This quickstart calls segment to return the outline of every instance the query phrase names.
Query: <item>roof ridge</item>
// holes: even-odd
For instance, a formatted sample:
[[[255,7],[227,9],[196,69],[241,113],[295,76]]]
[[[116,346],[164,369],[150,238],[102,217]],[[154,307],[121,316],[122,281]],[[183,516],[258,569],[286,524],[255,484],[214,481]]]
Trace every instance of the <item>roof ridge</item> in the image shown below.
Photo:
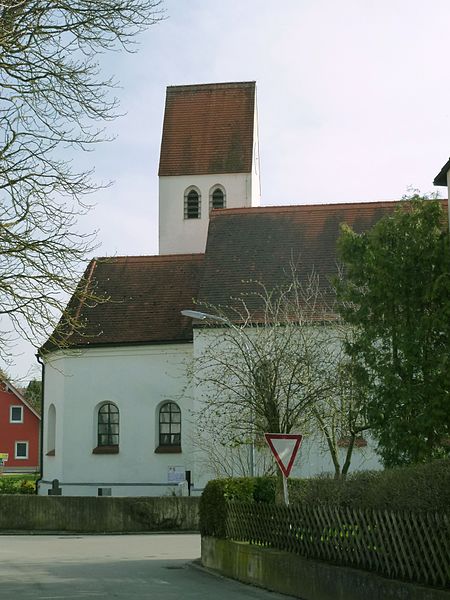
[[[167,92],[172,91],[204,90],[207,89],[223,89],[241,87],[252,87],[256,86],[256,81],[254,80],[252,81],[243,81],[208,83],[191,84],[175,85],[167,86]]]
[[[306,210],[311,209],[326,210],[332,208],[345,207],[349,207],[353,208],[358,207],[391,206],[395,204],[400,204],[403,200],[385,200],[381,201],[371,201],[349,202],[331,203],[309,204],[276,205],[253,207],[241,207],[233,208],[215,209],[210,213],[210,217],[226,214],[236,213],[276,212],[282,212]]]
[[[185,253],[181,254],[157,255],[128,255],[112,256],[96,257],[96,261],[126,261],[134,261],[155,260],[163,262],[166,260],[168,261],[188,259],[200,259],[204,258],[204,253]]]

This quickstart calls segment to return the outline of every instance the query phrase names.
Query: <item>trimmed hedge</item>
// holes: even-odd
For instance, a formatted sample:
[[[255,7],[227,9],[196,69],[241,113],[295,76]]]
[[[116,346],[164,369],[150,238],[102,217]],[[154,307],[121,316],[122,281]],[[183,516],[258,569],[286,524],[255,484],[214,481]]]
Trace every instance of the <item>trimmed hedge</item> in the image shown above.
[[[395,468],[382,471],[374,471],[360,472],[349,475],[346,480],[335,480],[330,477],[326,477],[304,480],[292,480],[290,487],[290,503],[302,503],[310,505],[329,504],[367,509],[371,508],[397,510],[428,511],[449,511],[450,503],[450,459],[442,459],[429,463]]]
[[[201,497],[199,507],[200,531],[203,536],[207,535],[219,537],[225,537],[226,500],[236,500],[244,502],[250,502],[254,501],[274,503],[275,497],[276,478],[264,477],[258,477],[256,478],[241,478],[219,479],[209,481],[204,490]]]
[[[449,512],[450,502],[450,459],[442,459],[431,463],[380,471],[359,472],[350,475],[344,480],[336,480],[329,476],[310,479],[289,479],[290,504],[295,505],[300,503],[315,506],[322,504],[367,509],[373,508],[395,510]],[[210,481],[205,488],[200,501],[200,531],[202,535],[225,537],[226,500],[230,499],[247,502],[275,502],[276,477],[220,479]]]

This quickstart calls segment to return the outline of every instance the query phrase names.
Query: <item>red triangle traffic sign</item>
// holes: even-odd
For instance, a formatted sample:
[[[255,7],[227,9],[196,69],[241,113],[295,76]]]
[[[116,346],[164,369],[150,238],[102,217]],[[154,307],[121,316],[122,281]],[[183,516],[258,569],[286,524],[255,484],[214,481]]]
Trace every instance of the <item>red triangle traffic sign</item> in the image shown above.
[[[276,460],[278,465],[285,477],[289,477],[290,472],[302,441],[303,436],[299,434],[295,434],[265,433],[265,438]]]

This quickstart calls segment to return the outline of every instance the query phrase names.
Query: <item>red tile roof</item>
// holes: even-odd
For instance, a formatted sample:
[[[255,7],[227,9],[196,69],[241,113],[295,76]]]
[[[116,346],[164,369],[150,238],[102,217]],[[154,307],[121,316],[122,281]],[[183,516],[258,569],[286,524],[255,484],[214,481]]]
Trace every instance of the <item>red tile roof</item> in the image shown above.
[[[328,288],[329,279],[337,274],[338,259],[336,245],[341,223],[348,223],[358,232],[368,229],[382,217],[399,205],[395,202],[361,203],[228,209],[215,211],[211,214],[202,281],[199,297],[200,302],[214,306],[228,306],[231,298],[242,297],[243,293],[253,291],[258,286],[242,282],[250,280],[263,283],[269,291],[292,280],[290,265],[295,265],[299,277],[304,279],[314,271],[319,277],[323,287]],[[252,310],[258,310],[258,300],[250,297],[246,301]]]
[[[80,319],[86,323],[82,334],[75,333],[67,339],[66,344],[71,347],[104,345],[105,344],[133,344],[159,342],[177,342],[190,341],[192,337],[192,326],[191,319],[180,316],[180,310],[193,307],[192,300],[198,293],[199,279],[204,255],[198,254],[191,255],[137,256],[94,259],[88,267],[85,277],[90,279],[90,285],[97,295],[111,298],[108,302],[98,304],[94,307],[69,305],[73,311],[78,311]],[[55,349],[48,343],[42,348],[46,350]]]
[[[336,245],[341,223],[345,222],[358,232],[366,230],[398,206],[398,202],[362,203],[227,209],[212,211],[205,254],[105,258],[92,261],[85,274],[92,272],[91,284],[96,293],[110,297],[110,301],[93,307],[68,305],[87,323],[83,335],[73,334],[68,340],[69,347],[122,344],[181,342],[192,340],[192,319],[180,316],[180,311],[187,308],[200,308],[191,301],[195,298],[205,305],[216,307],[230,305],[230,300],[256,288],[256,284],[246,285],[249,280],[262,283],[270,290],[291,280],[290,264],[295,265],[299,279],[308,277],[313,270],[318,275],[325,291],[328,287],[329,279],[337,274],[338,264]],[[258,311],[260,304],[250,297],[246,300],[250,309]],[[43,349],[54,349],[48,343]],[[445,210],[448,201],[441,201]]]
[[[159,169],[159,176],[214,174],[225,173],[249,173],[252,169],[253,138],[255,106],[255,82],[240,82],[179,86],[169,86],[167,90]]]

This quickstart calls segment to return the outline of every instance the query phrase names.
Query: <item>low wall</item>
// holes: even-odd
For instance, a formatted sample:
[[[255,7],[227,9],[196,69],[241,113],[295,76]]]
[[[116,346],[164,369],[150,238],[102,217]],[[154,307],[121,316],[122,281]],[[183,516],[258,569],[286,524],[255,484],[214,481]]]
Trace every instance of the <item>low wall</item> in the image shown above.
[[[60,531],[94,533],[111,532],[129,532],[198,530],[198,513],[199,497],[79,497],[16,495],[0,495],[0,531]]]
[[[450,591],[428,588],[383,578],[372,573],[305,559],[295,554],[255,546],[245,543],[207,537],[202,537],[202,564],[206,567],[218,571],[224,575],[274,591],[290,595],[307,600],[450,600]]]

